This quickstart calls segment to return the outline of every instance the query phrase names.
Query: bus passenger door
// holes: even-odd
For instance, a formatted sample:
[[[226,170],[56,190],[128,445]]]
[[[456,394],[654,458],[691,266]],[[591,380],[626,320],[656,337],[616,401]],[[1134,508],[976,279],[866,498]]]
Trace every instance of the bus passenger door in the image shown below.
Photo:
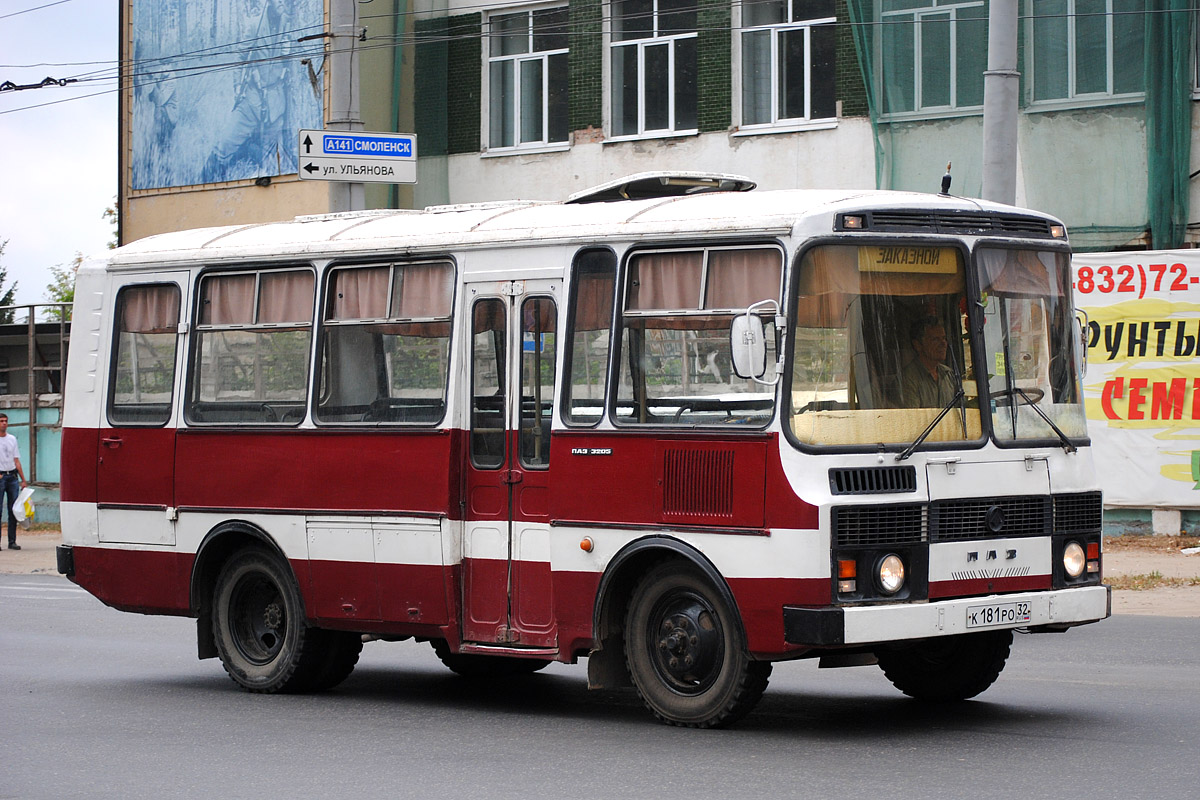
[[[105,542],[175,545],[174,470],[177,419],[175,409],[181,351],[179,330],[189,276],[184,272],[137,275],[137,282],[117,287],[106,399],[98,432],[97,491],[99,541]]]
[[[549,518],[550,436],[557,345],[558,281],[529,281],[487,284],[467,293],[472,304],[469,457],[466,467],[466,513],[463,549],[463,641],[519,647],[550,648],[556,646],[551,575]]]

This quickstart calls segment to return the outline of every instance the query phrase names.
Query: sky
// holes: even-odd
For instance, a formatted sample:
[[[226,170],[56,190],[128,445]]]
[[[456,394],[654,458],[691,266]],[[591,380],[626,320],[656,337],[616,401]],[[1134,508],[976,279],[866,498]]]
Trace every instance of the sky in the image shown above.
[[[21,85],[40,82],[45,78],[82,78],[69,86],[0,92],[0,242],[7,241],[0,263],[9,274],[5,289],[17,282],[16,303],[46,302],[51,267],[70,264],[76,254],[103,255],[114,230],[103,214],[117,195],[117,100],[115,74],[118,34],[118,5],[117,0],[0,0],[0,82]]]

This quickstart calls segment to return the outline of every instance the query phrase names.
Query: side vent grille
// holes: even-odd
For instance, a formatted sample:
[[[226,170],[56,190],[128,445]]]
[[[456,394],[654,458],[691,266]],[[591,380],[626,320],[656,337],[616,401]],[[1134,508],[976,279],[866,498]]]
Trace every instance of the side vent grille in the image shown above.
[[[912,492],[916,491],[916,471],[914,466],[888,466],[882,467],[848,468],[836,468],[828,470],[831,492],[835,495],[852,495],[898,493]]]
[[[734,450],[697,450],[667,449],[664,454],[663,510],[665,518],[680,517],[707,517],[713,519],[733,519],[733,472]]]
[[[867,547],[913,544],[925,541],[925,506],[921,504],[900,505],[849,506],[831,508],[831,518],[836,546],[840,548]]]
[[[1098,532],[1102,526],[1102,495],[1098,492],[1055,496],[1054,501],[1054,532]]]

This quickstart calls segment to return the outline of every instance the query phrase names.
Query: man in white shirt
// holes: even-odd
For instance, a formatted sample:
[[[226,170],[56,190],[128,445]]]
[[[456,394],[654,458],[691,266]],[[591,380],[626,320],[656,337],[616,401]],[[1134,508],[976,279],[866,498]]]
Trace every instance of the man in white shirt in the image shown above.
[[[0,500],[7,511],[8,519],[8,549],[13,550],[21,550],[16,540],[17,521],[12,509],[21,490],[27,486],[19,456],[19,446],[16,437],[7,432],[8,419],[6,414],[0,413]]]

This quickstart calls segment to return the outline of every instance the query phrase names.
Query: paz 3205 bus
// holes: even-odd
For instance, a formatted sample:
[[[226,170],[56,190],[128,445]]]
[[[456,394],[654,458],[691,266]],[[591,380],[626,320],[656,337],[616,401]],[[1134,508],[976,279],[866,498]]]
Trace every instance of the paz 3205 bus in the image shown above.
[[[933,701],[972,698],[1002,672],[1015,631],[1057,632],[1110,615],[1110,595],[1100,576],[1102,500],[1090,459],[1081,386],[1083,351],[1072,301],[1067,234],[1060,221],[1031,211],[950,196],[866,191],[749,191],[754,183],[731,175],[641,174],[553,203],[517,202],[321,215],[280,223],[185,231],[138,240],[79,270],[64,416],[60,572],[118,610],[196,617],[199,657],[219,657],[231,679],[253,692],[325,691],[350,675],[366,640],[428,641],[448,668],[472,677],[523,673],[586,656],[591,687],[633,686],[661,721],[688,726],[728,725],[755,706],[775,662],[817,657],[825,667],[876,663],[903,693]]]

